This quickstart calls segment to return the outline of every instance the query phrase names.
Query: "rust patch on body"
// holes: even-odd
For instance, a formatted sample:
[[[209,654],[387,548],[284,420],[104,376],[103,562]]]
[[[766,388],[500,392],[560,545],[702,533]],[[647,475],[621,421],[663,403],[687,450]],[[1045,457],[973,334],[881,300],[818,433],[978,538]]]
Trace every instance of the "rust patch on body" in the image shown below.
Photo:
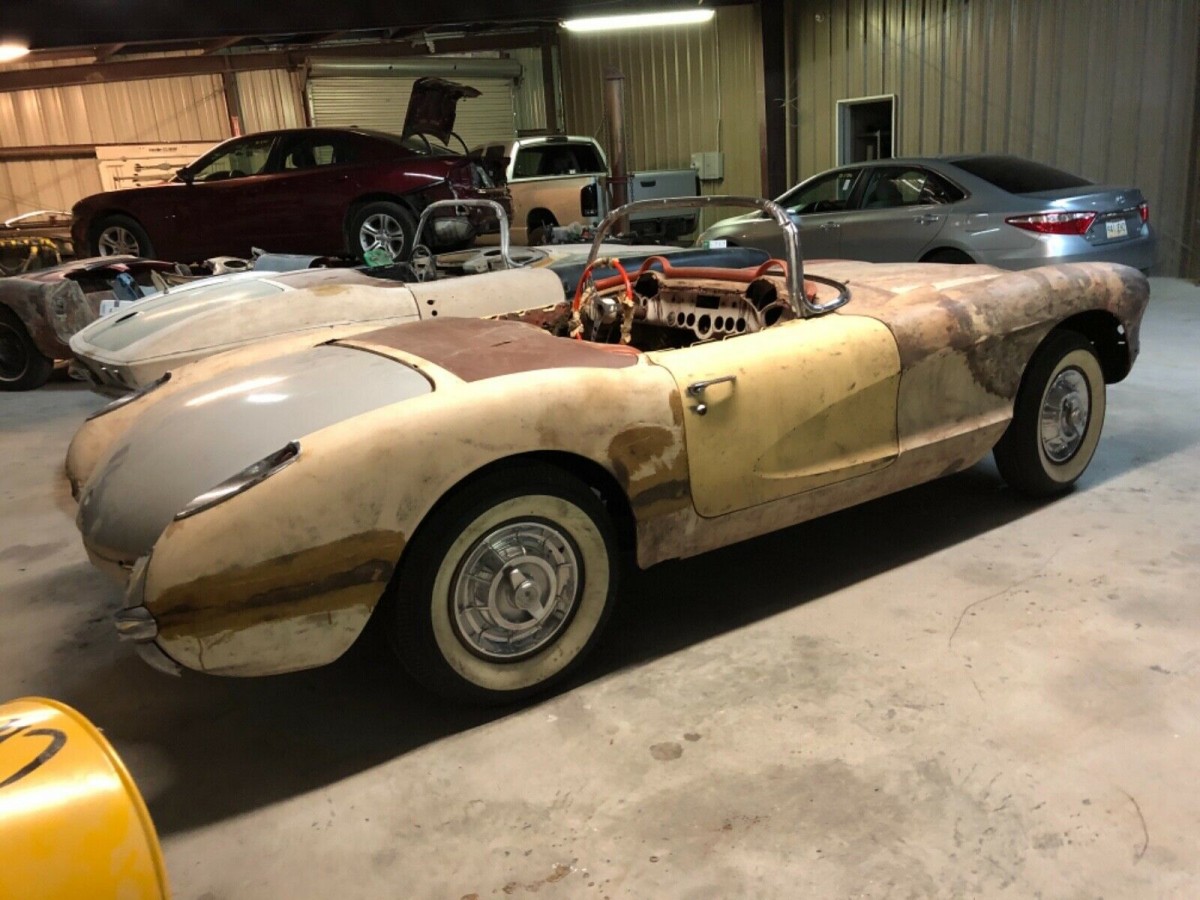
[[[448,371],[467,382],[472,382],[514,373],[559,368],[623,368],[637,364],[637,355],[620,346],[614,351],[597,344],[554,337],[537,327],[519,321],[455,318],[442,318],[399,325],[356,336],[352,343],[398,350],[415,355]]]
[[[640,520],[651,518],[689,507],[691,501],[690,482],[681,438],[670,429],[657,426],[638,426],[626,430],[614,437],[608,446],[607,455],[612,468],[625,490],[636,518]],[[673,394],[673,398],[678,404],[678,396]]]
[[[404,535],[387,531],[371,531],[317,547],[284,554],[253,566],[236,566],[166,589],[158,598],[149,599],[147,604],[164,633],[200,637],[227,631],[234,631],[261,623],[331,611],[364,602],[363,589],[368,589],[376,601],[393,573],[405,543]]]
[[[0,305],[9,308],[22,323],[38,351],[50,359],[70,358],[71,354],[66,341],[73,332],[68,329],[67,320],[81,320],[83,325],[97,318],[81,288],[73,282],[63,280],[41,281],[19,277],[0,279]]]
[[[516,321],[535,326],[553,335],[561,337],[568,335],[571,312],[571,303],[564,302],[554,305],[539,309],[501,314],[493,318],[498,321]]]
[[[684,422],[684,409],[681,395],[678,390],[671,392],[668,402],[672,413],[672,419],[675,426],[682,429]]]
[[[1146,289],[1134,283],[1141,277],[1112,267],[1089,264],[1040,268],[939,287],[936,283],[922,285],[909,290],[888,291],[882,283],[877,289],[856,288],[854,302],[843,314],[868,315],[887,325],[895,337],[903,371],[908,371],[925,359],[948,349],[962,356],[974,380],[988,393],[1007,400],[1014,399],[1023,373],[1036,348],[1055,325],[1079,313],[1099,309],[1112,313],[1131,336],[1130,351],[1136,353],[1136,332],[1145,303]]]

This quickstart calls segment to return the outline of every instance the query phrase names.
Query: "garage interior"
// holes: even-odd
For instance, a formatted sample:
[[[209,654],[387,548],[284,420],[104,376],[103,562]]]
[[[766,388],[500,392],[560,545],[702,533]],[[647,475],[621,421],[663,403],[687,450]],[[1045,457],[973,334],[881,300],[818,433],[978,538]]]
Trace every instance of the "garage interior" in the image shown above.
[[[22,37],[33,53],[0,66],[0,221],[32,209],[63,209],[108,187],[133,148],[174,148],[184,162],[228,136],[284,127],[354,124],[395,131],[414,78],[438,74],[482,89],[461,130],[468,143],[555,132],[595,136],[608,147],[603,88],[606,69],[623,73],[630,169],[687,168],[696,154],[720,154],[719,177],[701,178],[703,193],[775,197],[804,177],[853,159],[982,151],[1021,155],[1105,182],[1137,184],[1147,197],[1159,242],[1138,366],[1109,392],[1106,428],[1096,458],[1073,492],[1051,502],[1024,501],[1005,488],[990,459],[958,474],[724,550],[628,573],[608,634],[584,667],[548,697],[501,711],[454,707],[428,696],[365,643],[329,667],[264,679],[168,678],[145,667],[112,632],[122,592],[88,565],[61,462],[71,435],[106,400],[60,373],[40,391],[0,395],[0,605],[4,618],[0,701],[39,695],[74,705],[100,727],[130,770],[158,828],[173,896],[203,900],[250,897],[1033,897],[1195,897],[1200,888],[1200,797],[1193,772],[1200,749],[1200,614],[1194,601],[1200,551],[1200,379],[1193,352],[1200,326],[1200,2],[966,0],[718,2],[707,25],[582,34],[561,27],[571,16],[642,10],[643,4],[612,2],[461,2],[455,9],[300,2],[275,12],[215,1],[185,17],[147,0],[73,11],[21,0],[0,12],[0,38]]]

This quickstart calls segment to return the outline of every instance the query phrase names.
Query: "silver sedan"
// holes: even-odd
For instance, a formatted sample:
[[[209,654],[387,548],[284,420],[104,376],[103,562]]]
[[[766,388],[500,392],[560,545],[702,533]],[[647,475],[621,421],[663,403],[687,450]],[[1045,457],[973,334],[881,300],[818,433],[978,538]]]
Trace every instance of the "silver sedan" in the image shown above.
[[[965,155],[935,158],[889,159],[851,165],[818,174],[796,186],[777,200],[800,226],[805,258],[848,258],[882,262],[913,261],[979,263],[1014,269],[1071,262],[1104,261],[1120,263],[1148,271],[1154,262],[1155,239],[1149,224],[1149,206],[1138,188],[1097,185],[1081,177],[1016,156]],[[757,247],[777,255],[783,251],[779,227],[756,212],[722,220],[699,235],[697,244]]]

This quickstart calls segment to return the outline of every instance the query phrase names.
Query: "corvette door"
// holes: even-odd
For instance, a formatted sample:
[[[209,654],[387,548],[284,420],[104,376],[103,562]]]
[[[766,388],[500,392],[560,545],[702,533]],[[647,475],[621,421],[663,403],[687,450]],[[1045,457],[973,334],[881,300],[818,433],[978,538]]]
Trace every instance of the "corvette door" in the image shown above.
[[[864,317],[829,315],[775,326],[758,333],[681,349],[647,354],[653,362],[670,370],[683,399],[686,443],[694,503],[699,514],[711,518],[882,469],[897,457],[897,397],[900,369],[898,351],[890,331],[878,321]]]

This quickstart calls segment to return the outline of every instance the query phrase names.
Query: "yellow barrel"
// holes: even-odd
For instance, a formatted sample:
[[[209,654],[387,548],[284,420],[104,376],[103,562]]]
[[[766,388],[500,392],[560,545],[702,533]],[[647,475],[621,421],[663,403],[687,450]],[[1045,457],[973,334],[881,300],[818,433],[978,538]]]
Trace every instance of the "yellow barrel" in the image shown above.
[[[169,892],[161,850],[149,812],[129,773],[107,740],[83,715],[63,704],[43,698],[27,698],[0,705],[0,898],[75,900],[82,898],[167,898]]]

